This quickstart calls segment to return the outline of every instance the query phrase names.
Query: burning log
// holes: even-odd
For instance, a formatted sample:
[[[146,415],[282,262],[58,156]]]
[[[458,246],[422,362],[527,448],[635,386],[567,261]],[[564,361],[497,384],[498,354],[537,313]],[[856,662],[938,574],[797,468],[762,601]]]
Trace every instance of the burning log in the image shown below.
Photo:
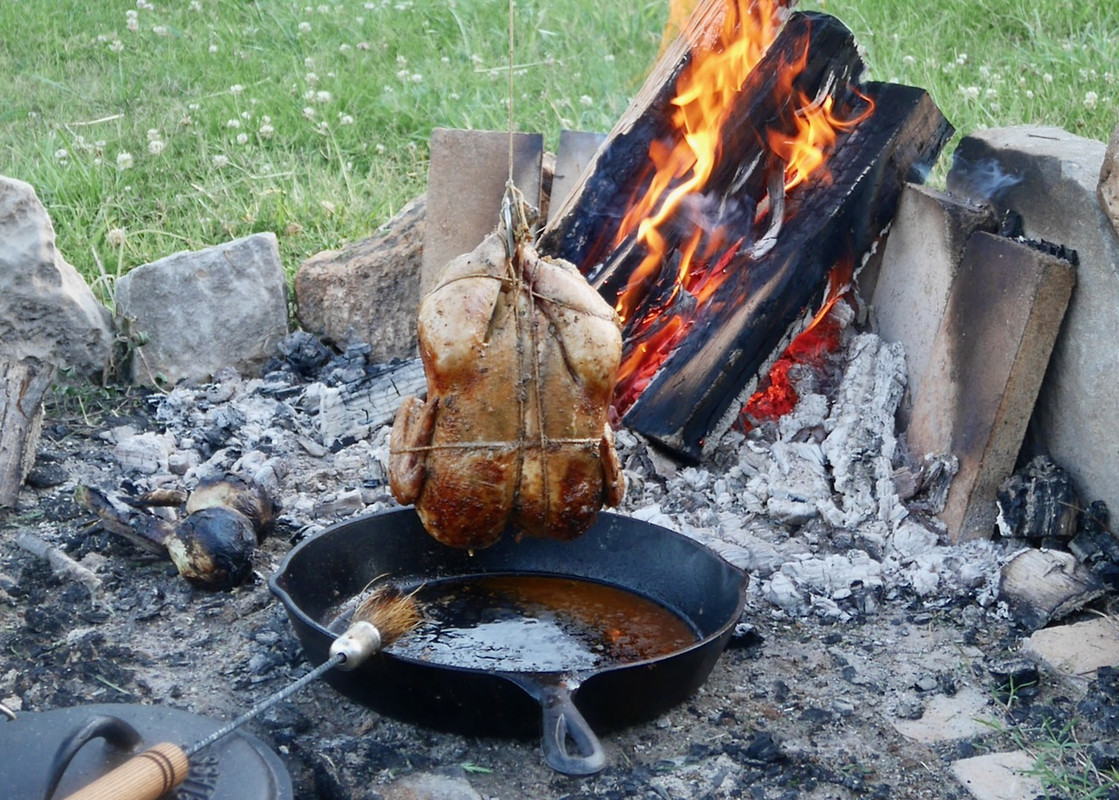
[[[854,84],[862,65],[851,33],[835,19],[821,14],[792,14],[737,88],[726,96],[708,151],[694,152],[694,122],[673,111],[691,101],[682,78],[699,72],[699,47],[681,56],[679,44],[669,50],[627,114],[603,144],[584,179],[541,238],[541,249],[575,262],[625,320],[623,363],[615,404],[627,425],[688,459],[698,460],[705,441],[748,390],[819,303],[830,272],[840,264],[857,264],[892,218],[903,183],[920,179],[951,133],[951,127],[922,90],[889,84]],[[713,0],[700,7],[684,38],[701,43],[710,27],[724,23]],[[782,17],[780,4],[773,5],[771,18],[736,20],[731,28],[753,27],[764,33]],[[627,210],[614,208],[618,197],[631,204]],[[673,147],[686,141],[691,157]]]

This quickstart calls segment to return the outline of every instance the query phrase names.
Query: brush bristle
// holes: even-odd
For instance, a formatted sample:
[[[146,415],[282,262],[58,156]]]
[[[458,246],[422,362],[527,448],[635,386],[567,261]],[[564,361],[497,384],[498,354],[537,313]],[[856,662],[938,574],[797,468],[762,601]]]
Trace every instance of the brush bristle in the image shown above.
[[[411,631],[421,623],[422,617],[412,593],[406,594],[394,586],[382,586],[373,591],[356,610],[353,617],[353,622],[366,621],[375,626],[381,635],[382,647],[387,647],[401,636]]]

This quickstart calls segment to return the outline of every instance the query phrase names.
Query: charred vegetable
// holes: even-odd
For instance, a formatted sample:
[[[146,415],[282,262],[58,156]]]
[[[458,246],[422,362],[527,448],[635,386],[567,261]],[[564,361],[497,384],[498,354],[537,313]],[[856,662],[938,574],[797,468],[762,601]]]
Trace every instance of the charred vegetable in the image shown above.
[[[250,574],[257,537],[253,524],[247,517],[235,509],[219,506],[201,509],[187,516],[176,525],[175,535],[168,538],[166,545],[168,554],[182,577],[193,583],[213,589],[229,589],[240,584]]]
[[[264,490],[249,481],[231,477],[204,483],[186,500],[184,517],[170,520],[152,513],[140,505],[149,505],[143,497],[131,502],[116,495],[85,486],[78,487],[75,498],[80,504],[97,514],[103,528],[126,538],[141,548],[172,560],[182,577],[194,584],[211,589],[229,589],[239,584],[251,573],[254,549],[274,520],[276,507]]]

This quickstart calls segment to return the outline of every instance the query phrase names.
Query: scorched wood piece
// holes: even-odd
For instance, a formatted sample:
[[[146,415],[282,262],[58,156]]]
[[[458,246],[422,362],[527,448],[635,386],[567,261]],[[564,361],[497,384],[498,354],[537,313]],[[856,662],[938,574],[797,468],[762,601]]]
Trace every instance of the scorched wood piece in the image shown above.
[[[453,547],[476,549],[495,543],[509,523],[532,535],[571,540],[589,528],[603,504],[618,505],[625,489],[607,418],[622,352],[618,317],[570,263],[537,256],[522,220],[511,239],[504,228],[488,236],[474,251],[450,262],[419,309],[418,333],[427,382],[427,399],[405,398],[395,418],[391,436],[389,474],[391,490],[400,503],[414,503],[426,530],[437,540]]]

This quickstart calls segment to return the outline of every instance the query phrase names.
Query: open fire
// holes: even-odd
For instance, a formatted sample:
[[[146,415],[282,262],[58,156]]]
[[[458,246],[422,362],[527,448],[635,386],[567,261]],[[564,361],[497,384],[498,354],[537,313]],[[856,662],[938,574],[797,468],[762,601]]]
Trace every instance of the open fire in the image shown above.
[[[541,248],[577,264],[623,319],[623,359],[613,405],[626,424],[686,458],[698,458],[706,437],[719,426],[737,399],[739,409],[783,348],[819,307],[823,316],[848,281],[830,274],[837,269],[850,274],[890,217],[901,185],[920,163],[932,161],[947,137],[948,124],[910,88],[856,84],[862,65],[850,32],[831,16],[790,12],[791,3],[774,0],[707,0],[694,11],[674,47],[667,50],[632,107],[600,149],[589,172],[543,234]],[[883,93],[890,102],[890,115],[879,120],[874,107]]]
[[[626,324],[626,345],[615,401],[618,412],[626,412],[730,276],[730,263],[739,252],[752,246],[751,257],[759,257],[773,242],[783,223],[786,194],[811,180],[829,180],[826,161],[839,135],[873,112],[872,102],[845,119],[838,116],[833,95],[811,97],[794,86],[808,59],[808,45],[788,63],[781,64],[779,74],[788,101],[779,117],[754,133],[770,150],[769,172],[785,176],[775,195],[765,194],[750,215],[748,205],[709,195],[707,186],[720,160],[736,154],[724,152],[722,131],[732,119],[734,103],[746,79],[778,35],[787,2],[731,0],[711,42],[708,30],[684,29],[692,50],[691,60],[677,80],[671,136],[651,142],[649,164],[639,181],[643,189],[632,199],[613,239],[613,248],[621,247],[632,235],[645,252],[617,297],[616,310]],[[655,285],[668,280],[663,271],[666,262],[673,263],[671,283],[664,289]]]

